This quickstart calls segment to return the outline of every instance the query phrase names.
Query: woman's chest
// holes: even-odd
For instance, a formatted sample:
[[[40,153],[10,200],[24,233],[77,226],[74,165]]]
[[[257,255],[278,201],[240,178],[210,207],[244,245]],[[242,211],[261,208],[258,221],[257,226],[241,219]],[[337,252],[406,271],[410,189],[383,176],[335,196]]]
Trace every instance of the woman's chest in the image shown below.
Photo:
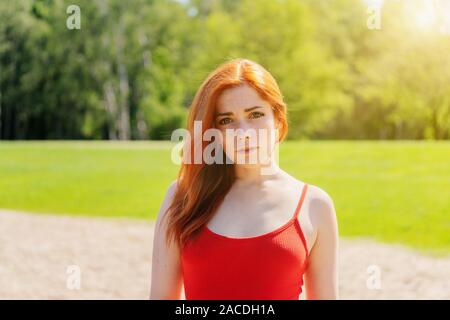
[[[281,199],[269,196],[263,197],[245,197],[239,196],[237,197],[227,197],[212,216],[207,225],[210,230],[220,234],[232,237],[251,237],[261,235],[276,229],[290,221],[293,218],[295,209],[295,202],[288,198]]]
[[[293,190],[287,189],[281,193],[263,194],[256,196],[243,191],[229,193],[205,226],[214,233],[227,237],[240,238],[258,237],[278,230],[291,223],[295,217],[300,227],[300,231],[304,236],[308,250],[312,249],[316,236],[316,229],[311,218],[309,198],[306,195],[304,201],[299,208],[299,205],[301,194],[298,188]],[[295,212],[298,208],[300,212]]]

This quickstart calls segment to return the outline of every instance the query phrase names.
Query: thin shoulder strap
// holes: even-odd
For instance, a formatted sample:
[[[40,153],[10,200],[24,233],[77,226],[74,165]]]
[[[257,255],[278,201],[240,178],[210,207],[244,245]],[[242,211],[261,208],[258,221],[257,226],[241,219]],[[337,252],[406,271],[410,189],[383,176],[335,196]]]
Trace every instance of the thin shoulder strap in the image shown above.
[[[294,216],[294,219],[298,219],[297,218],[301,210],[302,205],[304,201],[307,192],[308,186],[308,184],[306,183],[304,183],[304,187],[303,187],[301,196],[298,203]]]

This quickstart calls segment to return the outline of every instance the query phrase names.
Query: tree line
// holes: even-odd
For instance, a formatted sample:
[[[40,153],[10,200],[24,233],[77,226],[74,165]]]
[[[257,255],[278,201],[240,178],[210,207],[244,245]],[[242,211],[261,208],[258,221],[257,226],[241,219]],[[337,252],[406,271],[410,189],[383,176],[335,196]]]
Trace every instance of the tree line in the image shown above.
[[[60,0],[29,0],[11,1],[1,0],[0,8],[0,139],[169,139],[172,131],[185,125],[187,110],[197,89],[209,72],[222,62],[237,57],[249,58],[265,66],[278,81],[288,107],[289,138],[334,139],[450,139],[450,34],[440,31],[437,22],[424,29],[408,12],[419,0],[386,1],[381,9],[381,30],[371,30],[366,23],[369,16],[366,2],[359,0],[342,0],[324,1],[302,0],[77,0],[75,4],[80,8],[80,28],[69,29],[66,21],[72,17],[66,9],[75,2]]]

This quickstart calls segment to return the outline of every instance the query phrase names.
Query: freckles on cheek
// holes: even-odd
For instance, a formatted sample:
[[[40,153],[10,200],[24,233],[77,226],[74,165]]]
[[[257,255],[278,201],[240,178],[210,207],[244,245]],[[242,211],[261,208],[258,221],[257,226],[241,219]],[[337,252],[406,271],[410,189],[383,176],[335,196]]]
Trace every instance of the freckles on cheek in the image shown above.
[[[274,119],[270,116],[264,116],[253,120],[256,128],[259,128],[270,129],[275,127],[275,123]]]
[[[275,118],[271,116],[266,116],[265,118],[264,116],[264,121],[267,125],[271,127],[275,127]]]
[[[226,150],[226,145],[227,147],[226,138],[226,130],[224,129],[220,129],[220,132],[221,134],[219,138],[219,142],[222,147],[224,150],[225,152]]]
[[[229,156],[232,154],[233,154],[235,146],[234,135],[235,134],[234,130],[230,129],[226,130],[224,129],[222,130],[221,131],[221,137],[220,139],[222,147],[226,154]],[[228,138],[227,135],[227,130],[228,132]]]

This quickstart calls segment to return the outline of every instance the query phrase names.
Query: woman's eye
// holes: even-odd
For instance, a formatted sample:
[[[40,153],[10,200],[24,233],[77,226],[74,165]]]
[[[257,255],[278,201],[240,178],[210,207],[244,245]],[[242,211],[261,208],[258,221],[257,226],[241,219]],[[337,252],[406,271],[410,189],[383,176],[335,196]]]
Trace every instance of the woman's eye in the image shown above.
[[[257,112],[253,112],[250,114],[250,118],[258,118],[264,116],[264,113],[256,111]]]
[[[220,125],[224,125],[229,123],[231,122],[231,118],[224,118],[220,120],[219,123]]]

